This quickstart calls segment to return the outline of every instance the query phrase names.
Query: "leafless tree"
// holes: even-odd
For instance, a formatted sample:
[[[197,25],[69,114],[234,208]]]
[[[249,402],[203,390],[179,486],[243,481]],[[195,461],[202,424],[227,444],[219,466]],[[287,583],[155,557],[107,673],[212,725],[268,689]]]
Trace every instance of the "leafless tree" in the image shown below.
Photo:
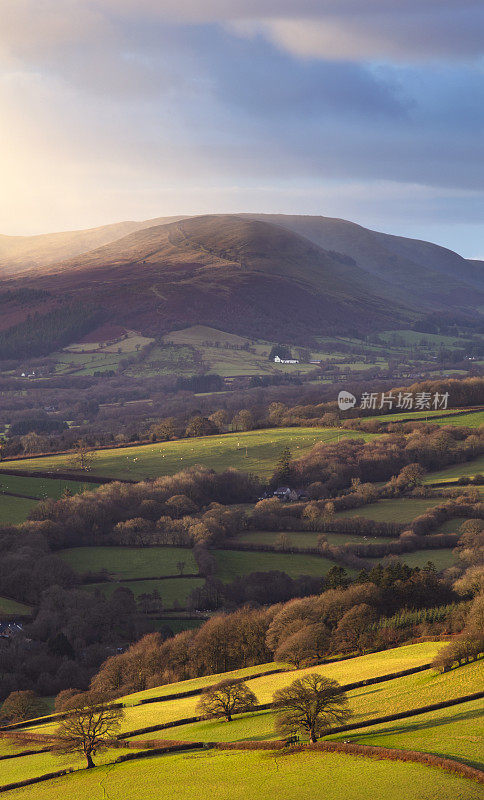
[[[245,683],[228,679],[217,684],[206,688],[202,694],[197,707],[202,713],[204,717],[211,718],[220,718],[225,717],[226,721],[230,723],[233,714],[247,712],[255,709],[257,705],[257,698]]]
[[[57,732],[57,741],[55,749],[59,754],[78,753],[83,755],[86,759],[88,768],[94,767],[93,756],[101,750],[106,749],[115,738],[121,722],[124,712],[122,708],[116,707],[102,694],[93,691],[89,691],[73,697],[63,707],[68,713],[60,722]]]
[[[273,706],[277,712],[276,725],[277,729],[286,734],[293,735],[301,731],[308,734],[311,742],[316,742],[319,737],[330,728],[331,724],[342,722],[350,716],[346,694],[340,685],[335,681],[317,673],[313,673],[295,681],[287,687],[277,691],[273,697]]]

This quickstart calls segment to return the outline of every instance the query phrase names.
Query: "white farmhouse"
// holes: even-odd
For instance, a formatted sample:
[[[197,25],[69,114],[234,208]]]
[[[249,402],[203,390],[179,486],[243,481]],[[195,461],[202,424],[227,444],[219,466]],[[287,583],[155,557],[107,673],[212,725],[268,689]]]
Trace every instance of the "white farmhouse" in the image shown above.
[[[288,364],[298,364],[300,360],[292,359],[282,359],[278,356],[277,355],[273,358],[275,363]]]

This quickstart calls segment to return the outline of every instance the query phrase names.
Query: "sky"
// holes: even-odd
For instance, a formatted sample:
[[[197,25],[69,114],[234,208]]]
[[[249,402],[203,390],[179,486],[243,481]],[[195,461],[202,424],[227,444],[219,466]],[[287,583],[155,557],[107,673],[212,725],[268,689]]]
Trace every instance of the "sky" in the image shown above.
[[[0,234],[26,234],[91,227],[125,219],[144,219],[163,215],[250,211],[257,212],[315,214],[342,217],[381,231],[439,242],[468,257],[484,258],[484,0],[0,0]]]

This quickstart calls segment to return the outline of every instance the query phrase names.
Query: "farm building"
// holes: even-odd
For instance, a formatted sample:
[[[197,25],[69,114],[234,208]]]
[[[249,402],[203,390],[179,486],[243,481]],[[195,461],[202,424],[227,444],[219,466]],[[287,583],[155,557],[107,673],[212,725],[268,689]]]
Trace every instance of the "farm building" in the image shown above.
[[[289,364],[298,364],[300,360],[294,359],[283,359],[276,355],[274,358],[274,362],[276,363]]]

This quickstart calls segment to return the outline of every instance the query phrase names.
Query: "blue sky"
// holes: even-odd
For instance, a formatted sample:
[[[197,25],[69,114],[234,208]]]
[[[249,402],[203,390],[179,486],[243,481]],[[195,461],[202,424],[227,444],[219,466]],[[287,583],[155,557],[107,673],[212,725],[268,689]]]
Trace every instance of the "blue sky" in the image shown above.
[[[313,214],[344,217],[376,229],[436,241],[471,257],[484,257],[484,2],[464,0],[177,0],[0,0],[0,165],[4,190],[0,197],[0,233],[27,233],[92,226],[122,219],[141,219],[165,214],[252,211]]]

